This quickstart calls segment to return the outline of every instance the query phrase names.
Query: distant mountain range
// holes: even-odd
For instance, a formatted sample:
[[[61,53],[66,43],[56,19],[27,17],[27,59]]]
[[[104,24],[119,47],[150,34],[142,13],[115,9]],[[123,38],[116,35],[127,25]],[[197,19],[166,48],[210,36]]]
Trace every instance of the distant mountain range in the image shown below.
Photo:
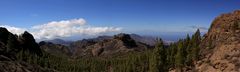
[[[67,46],[68,46],[74,41],[68,41],[60,39],[54,39],[52,40],[45,40],[45,42],[50,42],[55,44],[59,44]]]
[[[95,38],[92,38],[80,40],[74,41],[67,41],[60,39],[47,40],[43,42],[41,42],[45,44],[41,44],[39,45],[47,51],[45,52],[54,53],[54,55],[57,55],[56,52],[63,52],[63,54],[68,54],[65,56],[69,55],[69,54],[70,51],[73,55],[78,56],[86,55],[86,52],[82,52],[87,49],[84,49],[88,47],[93,47],[97,45],[95,44],[104,43],[102,44],[109,43],[107,44],[111,45],[111,43],[116,43],[120,41],[121,42],[121,40],[113,39],[117,36],[121,35],[125,36],[129,36],[130,37],[129,39],[133,40],[138,44],[143,44],[144,46],[153,47],[155,45],[157,37],[149,36],[142,36],[135,34],[128,34],[122,33],[112,36],[99,36]],[[165,44],[168,45],[171,43],[173,43],[173,41],[164,41]],[[62,49],[60,48],[69,48],[62,51],[61,51]],[[52,50],[55,50],[55,52],[50,51]],[[54,48],[52,49],[46,49],[48,48]],[[111,46],[109,47],[116,48],[112,46]],[[121,43],[119,44],[117,44],[121,46]],[[126,46],[124,45],[122,45],[122,46]],[[69,49],[69,52],[68,51]]]
[[[132,38],[136,41],[139,42],[144,43],[151,46],[154,46],[156,42],[157,37],[151,36],[143,36],[136,34],[129,34],[131,37]],[[59,44],[63,45],[68,46],[72,43],[74,42],[81,41],[81,40],[74,41],[70,41],[61,39],[57,38],[59,39],[45,40],[45,42],[50,42],[55,44]],[[104,36],[99,36],[95,38],[84,39],[82,40],[86,40],[101,41],[106,39],[110,39],[114,37],[113,36],[109,36],[103,35]],[[164,41],[166,45],[167,43],[167,45],[171,43],[176,42],[174,41],[165,40],[166,41]]]
[[[73,55],[74,56],[79,56],[92,55],[94,56],[99,55],[106,56],[110,56],[113,54],[122,53],[120,52],[137,51],[142,51],[152,46],[153,47],[156,42],[156,38],[154,37],[142,36],[135,34],[129,34],[122,33],[112,36],[99,36],[95,38],[86,39],[75,41],[67,41],[60,39],[55,39],[51,40],[43,41],[39,43],[40,47],[44,49],[47,52],[51,53],[55,55],[59,55],[56,53],[61,53],[61,52],[67,56],[69,53],[70,51]],[[128,45],[132,43],[135,45]],[[53,50],[55,51],[52,51]],[[65,51],[62,51],[63,50]]]

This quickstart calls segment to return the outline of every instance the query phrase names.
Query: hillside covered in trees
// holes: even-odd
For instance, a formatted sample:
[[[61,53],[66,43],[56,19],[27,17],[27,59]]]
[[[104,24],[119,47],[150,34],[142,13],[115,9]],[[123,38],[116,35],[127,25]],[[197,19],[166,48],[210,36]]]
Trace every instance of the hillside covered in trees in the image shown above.
[[[21,72],[28,71],[41,71],[41,69],[50,70],[48,71],[78,72],[85,71],[96,72],[100,71],[104,72],[108,71],[112,72],[130,72],[135,71],[144,72],[149,71],[153,72],[162,71],[167,71],[172,68],[177,68],[181,69],[185,66],[191,66],[193,62],[193,60],[197,59],[198,43],[199,43],[201,39],[199,29],[192,37],[192,38],[188,35],[186,39],[179,40],[178,42],[174,43],[169,46],[164,45],[162,40],[160,39],[162,38],[157,39],[157,43],[155,47],[151,49],[147,49],[143,51],[136,51],[124,52],[124,54],[119,54],[114,56],[110,58],[101,58],[103,57],[92,55],[94,56],[85,56],[78,58],[74,58],[74,59],[70,57],[50,53],[45,51],[44,48],[40,47],[44,43],[40,42],[39,46],[35,41],[32,35],[27,32],[26,32],[19,36],[13,34],[9,32],[4,28],[1,28],[1,46],[2,56],[1,60],[2,64],[2,71],[23,71]],[[26,69],[20,70],[16,68],[17,69],[13,69],[3,68],[8,65],[4,63],[6,62],[4,61],[11,62],[15,62],[19,63],[23,62],[28,64],[31,65],[37,66],[37,68],[31,69]],[[128,37],[122,37],[120,34],[120,37],[115,37],[118,39],[124,40],[130,38]],[[128,45],[126,46],[131,46],[135,47],[135,43],[131,44],[132,43],[127,42]],[[50,43],[50,47],[57,48],[56,46],[51,46],[51,44]],[[131,40],[126,40],[131,42],[132,40],[130,39]],[[187,48],[182,48],[184,47],[189,47]]]
[[[161,38],[157,38],[154,46],[152,46],[142,42],[134,40],[129,34],[122,33],[109,38],[90,40],[92,39],[79,41],[71,45],[67,46],[59,44],[55,44],[48,42],[43,42],[37,43],[32,35],[26,31],[20,35],[16,35],[11,33],[5,28],[0,27],[0,72],[170,72],[168,71],[177,72],[199,72],[211,71],[215,72],[222,71],[239,71],[239,48],[239,35],[240,11],[236,11],[228,14],[224,14],[216,18],[213,22],[209,32],[202,37],[199,29],[192,35],[186,35],[186,37],[168,45],[164,44],[163,40]],[[76,49],[77,53],[73,53],[68,47],[77,45],[78,49]]]

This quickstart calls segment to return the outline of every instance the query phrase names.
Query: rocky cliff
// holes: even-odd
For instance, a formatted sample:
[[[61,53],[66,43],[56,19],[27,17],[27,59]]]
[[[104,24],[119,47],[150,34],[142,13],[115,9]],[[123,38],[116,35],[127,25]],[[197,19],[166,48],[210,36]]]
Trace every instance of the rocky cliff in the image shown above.
[[[239,72],[240,70],[240,10],[238,10],[231,13],[223,14],[219,16],[213,21],[211,26],[208,32],[204,37],[200,46],[201,49],[200,54],[201,58],[200,59],[196,64],[196,70],[200,72]]]

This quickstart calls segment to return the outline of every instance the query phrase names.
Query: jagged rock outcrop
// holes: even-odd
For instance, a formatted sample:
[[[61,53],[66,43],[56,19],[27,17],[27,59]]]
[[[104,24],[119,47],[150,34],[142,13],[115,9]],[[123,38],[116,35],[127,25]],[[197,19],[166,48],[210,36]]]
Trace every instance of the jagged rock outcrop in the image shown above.
[[[43,68],[37,65],[30,64],[26,62],[22,61],[19,61],[17,58],[17,54],[21,51],[26,51],[30,52],[31,55],[42,55],[41,49],[40,49],[38,45],[35,41],[35,40],[31,34],[27,32],[25,32],[20,36],[15,35],[11,33],[5,28],[0,27],[0,72],[56,72],[55,70],[47,69],[48,68]]]
[[[133,39],[131,37],[129,34],[119,33],[121,34],[116,35],[112,37],[108,37],[103,39],[98,40],[92,39],[85,39],[77,42],[73,44],[75,48],[76,46],[77,48],[75,49],[74,56],[78,57],[85,56],[99,56],[110,57],[117,54],[122,53],[124,53],[132,51],[143,51],[150,47],[149,46],[143,43],[137,42]]]
[[[26,31],[20,36],[19,37],[19,42],[21,46],[24,51],[28,51],[33,54],[42,55],[42,52],[38,44],[38,42],[37,44],[33,36],[34,35],[32,35]]]
[[[224,14],[218,17],[213,21],[211,26],[208,32],[204,37],[200,46],[201,50],[200,53],[201,57],[199,61],[196,64],[196,70],[200,72],[239,72],[240,70],[240,10],[238,10],[231,13]]]
[[[122,41],[125,45],[126,46],[132,47],[136,47],[137,46],[135,40],[133,40],[129,34],[120,33],[120,34],[114,36],[114,39]]]

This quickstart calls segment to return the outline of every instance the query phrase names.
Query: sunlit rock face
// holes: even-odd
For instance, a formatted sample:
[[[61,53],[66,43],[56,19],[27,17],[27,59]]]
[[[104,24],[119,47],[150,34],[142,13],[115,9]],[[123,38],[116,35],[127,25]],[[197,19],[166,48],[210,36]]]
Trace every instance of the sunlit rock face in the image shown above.
[[[196,70],[200,71],[201,72],[239,72],[240,70],[240,10],[238,10],[231,13],[223,14],[219,16],[213,21],[208,33],[205,35],[201,44],[201,49],[200,56],[201,54],[200,62],[199,60],[196,64]]]

